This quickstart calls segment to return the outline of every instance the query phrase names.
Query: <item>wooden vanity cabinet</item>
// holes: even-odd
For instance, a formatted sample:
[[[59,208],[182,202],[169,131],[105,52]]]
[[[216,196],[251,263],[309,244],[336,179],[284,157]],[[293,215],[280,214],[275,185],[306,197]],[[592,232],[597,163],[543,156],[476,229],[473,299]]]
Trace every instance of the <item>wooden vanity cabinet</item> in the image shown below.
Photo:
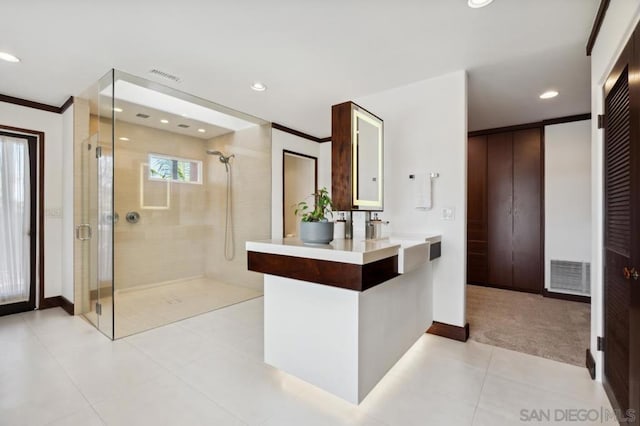
[[[351,101],[332,106],[332,195],[334,211],[383,211],[384,167],[384,131],[383,120],[369,111]]]

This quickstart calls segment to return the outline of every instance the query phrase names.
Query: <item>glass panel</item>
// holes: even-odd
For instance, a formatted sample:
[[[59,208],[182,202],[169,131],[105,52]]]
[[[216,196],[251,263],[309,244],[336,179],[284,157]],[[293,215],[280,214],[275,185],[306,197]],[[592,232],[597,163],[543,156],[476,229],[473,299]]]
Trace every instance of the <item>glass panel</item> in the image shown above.
[[[109,337],[114,339],[114,302],[113,293],[114,289],[113,274],[113,235],[114,213],[113,193],[114,181],[113,145],[114,125],[113,70],[100,80],[99,89],[97,119],[98,132],[97,163],[97,264],[98,298],[101,311],[98,316],[98,329]]]
[[[256,297],[262,295],[262,275],[246,270],[245,240],[271,238],[271,127],[266,122],[158,84],[116,71],[114,101],[114,205],[121,218],[114,226],[115,339]]]
[[[271,233],[271,125],[264,121],[158,84],[113,70],[74,102],[74,127],[76,171],[75,187],[77,239],[76,246],[76,297],[83,314],[102,332],[111,338],[118,338],[262,295],[262,275],[246,270],[245,240],[268,239]]]
[[[82,304],[81,311],[91,323],[98,327],[98,316],[96,308],[99,301],[97,267],[98,258],[97,241],[92,232],[97,229],[97,172],[96,149],[98,145],[98,134],[93,132],[93,135],[83,140],[80,149],[80,210],[79,214],[80,220],[76,224],[76,245],[79,249],[80,267],[76,272],[81,280]],[[86,130],[89,126],[88,104],[84,104],[86,114],[78,114],[77,118],[81,116],[86,120]],[[76,109],[80,105],[76,102]]]

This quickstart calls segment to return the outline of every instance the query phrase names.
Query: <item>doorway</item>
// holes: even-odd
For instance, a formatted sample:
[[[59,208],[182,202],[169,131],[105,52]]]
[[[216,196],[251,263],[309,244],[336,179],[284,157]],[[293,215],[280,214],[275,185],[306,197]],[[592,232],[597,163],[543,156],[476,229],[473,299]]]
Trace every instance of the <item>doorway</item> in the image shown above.
[[[316,157],[285,150],[283,152],[283,237],[295,237],[299,235],[299,221],[295,213],[297,203],[304,200],[317,191],[317,159]]]
[[[38,232],[36,220],[38,207],[37,202],[38,186],[37,159],[38,137],[16,130],[12,131],[7,128],[0,128],[0,316],[27,311],[35,309],[36,289],[36,268],[37,262],[36,249],[37,245],[36,236]]]
[[[502,129],[471,132],[468,146],[467,284],[466,300],[467,320],[470,325],[470,339],[484,343],[583,367],[590,334],[590,280],[591,126],[590,115],[581,115],[515,126],[510,130]]]

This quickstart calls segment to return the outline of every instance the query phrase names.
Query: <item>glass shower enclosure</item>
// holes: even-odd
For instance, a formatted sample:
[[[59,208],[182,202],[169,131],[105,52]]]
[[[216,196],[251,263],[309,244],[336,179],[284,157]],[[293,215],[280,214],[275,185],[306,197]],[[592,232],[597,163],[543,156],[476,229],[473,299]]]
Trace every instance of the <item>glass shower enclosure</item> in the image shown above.
[[[246,270],[245,240],[270,238],[271,216],[271,126],[267,122],[160,84],[112,69],[74,102],[75,176],[74,194],[76,231],[75,260],[76,303],[87,320],[112,340],[262,295],[262,276]]]

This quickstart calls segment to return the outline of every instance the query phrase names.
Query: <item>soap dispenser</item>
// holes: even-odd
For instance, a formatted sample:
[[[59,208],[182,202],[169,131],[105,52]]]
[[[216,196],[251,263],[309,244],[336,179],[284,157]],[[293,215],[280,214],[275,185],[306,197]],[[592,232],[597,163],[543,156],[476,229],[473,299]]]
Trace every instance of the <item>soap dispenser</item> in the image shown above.
[[[382,236],[382,227],[383,223],[381,219],[378,218],[378,213],[373,212],[373,217],[371,221],[372,231],[372,239],[380,239]]]
[[[346,228],[347,222],[345,218],[345,214],[342,212],[340,212],[337,219],[334,224],[334,239],[345,239],[346,237]]]

